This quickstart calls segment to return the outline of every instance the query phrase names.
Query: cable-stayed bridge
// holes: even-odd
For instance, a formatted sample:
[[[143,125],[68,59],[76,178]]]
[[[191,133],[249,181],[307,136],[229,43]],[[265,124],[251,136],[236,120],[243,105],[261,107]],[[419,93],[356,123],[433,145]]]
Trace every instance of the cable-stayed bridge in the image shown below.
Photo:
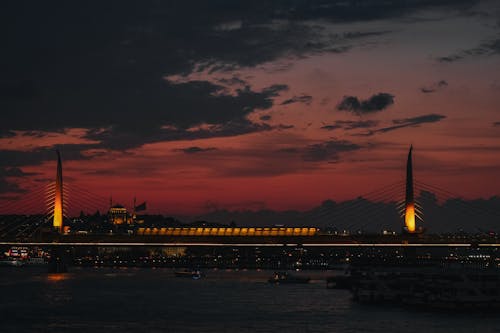
[[[434,185],[413,178],[412,153],[411,147],[408,156],[406,178],[364,194],[355,199],[338,203],[331,201],[325,202],[319,207],[303,213],[300,218],[302,225],[266,227],[246,226],[210,226],[152,225],[136,219],[134,202],[134,212],[128,217],[126,210],[120,218],[110,215],[124,211],[123,207],[113,207],[107,198],[90,192],[78,185],[63,181],[63,171],[61,157],[57,151],[56,181],[31,190],[17,200],[6,203],[0,207],[0,244],[27,244],[38,245],[61,244],[78,246],[91,245],[135,245],[148,244],[158,246],[186,245],[201,246],[223,246],[227,245],[250,246],[270,246],[299,244],[312,246],[497,246],[496,234],[478,230],[476,237],[449,236],[428,234],[423,231],[430,228],[426,223],[456,222],[461,215],[490,221],[489,230],[500,231],[499,215],[495,207],[485,209],[465,200],[456,199],[460,196]],[[442,214],[444,205],[451,205],[451,215]],[[461,226],[455,224],[449,232],[459,230]],[[426,219],[427,212],[434,214],[434,219]],[[103,217],[99,212],[107,212],[109,208],[109,213]],[[83,230],[78,231],[77,225],[83,226]],[[81,212],[78,217],[73,212]]]

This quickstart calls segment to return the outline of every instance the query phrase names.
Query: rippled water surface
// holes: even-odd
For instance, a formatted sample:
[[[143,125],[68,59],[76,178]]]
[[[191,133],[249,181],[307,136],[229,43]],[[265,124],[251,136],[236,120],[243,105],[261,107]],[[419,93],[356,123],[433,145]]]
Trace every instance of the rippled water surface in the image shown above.
[[[82,269],[74,268],[68,274],[47,274],[43,268],[24,267],[18,268],[0,268],[0,332],[406,332],[500,332],[500,316],[496,313],[480,314],[420,311],[397,307],[360,305],[351,301],[349,292],[341,290],[327,290],[323,279],[329,272],[300,272],[315,278],[312,283],[304,285],[271,285],[266,282],[272,272],[260,271],[207,271],[206,278],[198,280],[174,277],[172,269]]]

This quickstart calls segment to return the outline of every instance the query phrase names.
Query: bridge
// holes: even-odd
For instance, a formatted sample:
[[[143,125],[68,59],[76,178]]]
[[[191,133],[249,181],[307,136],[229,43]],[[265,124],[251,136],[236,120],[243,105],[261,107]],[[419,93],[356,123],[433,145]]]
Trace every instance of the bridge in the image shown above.
[[[228,246],[249,247],[301,246],[308,247],[496,247],[500,242],[496,235],[482,232],[475,236],[449,235],[442,236],[424,233],[423,220],[423,208],[415,198],[415,189],[435,193],[449,199],[453,194],[438,187],[415,180],[413,176],[412,145],[408,153],[405,179],[366,194],[356,200],[332,208],[326,207],[310,212],[306,216],[308,221],[333,221],[346,220],[352,224],[345,226],[343,231],[326,230],[313,227],[284,227],[188,226],[149,225],[137,219],[135,199],[132,215],[129,215],[124,207],[110,205],[110,215],[106,217],[111,228],[107,233],[100,230],[81,231],[69,229],[76,219],[68,217],[69,201],[80,211],[100,211],[106,204],[106,198],[89,192],[80,187],[66,184],[63,180],[63,171],[61,155],[57,150],[57,161],[55,181],[25,195],[22,199],[1,208],[2,212],[24,209],[29,211],[46,203],[46,210],[37,214],[23,215],[16,214],[2,215],[0,219],[0,245],[67,246],[187,246],[218,247]],[[401,220],[401,232],[389,231],[382,235],[352,233],[348,230],[362,230],[366,225],[385,218],[388,213],[388,205],[381,207],[375,203],[384,201],[399,202],[391,213]],[[498,212],[481,210],[465,202],[459,209],[466,210],[478,215],[488,215],[495,223],[499,216]],[[363,221],[355,221],[349,216],[354,212],[365,217]],[[404,193],[404,200],[396,200]]]

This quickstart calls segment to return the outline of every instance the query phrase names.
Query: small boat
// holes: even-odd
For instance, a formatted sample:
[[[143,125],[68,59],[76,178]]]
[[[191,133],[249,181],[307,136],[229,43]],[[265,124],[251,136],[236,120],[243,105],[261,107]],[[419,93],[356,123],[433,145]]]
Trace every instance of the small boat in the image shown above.
[[[197,280],[204,276],[204,274],[199,270],[190,270],[186,269],[183,271],[175,271],[174,273],[176,277],[193,278],[191,279]]]
[[[273,276],[269,278],[268,282],[274,284],[298,284],[309,283],[310,279],[309,277],[301,277],[290,274],[287,272],[275,272]]]

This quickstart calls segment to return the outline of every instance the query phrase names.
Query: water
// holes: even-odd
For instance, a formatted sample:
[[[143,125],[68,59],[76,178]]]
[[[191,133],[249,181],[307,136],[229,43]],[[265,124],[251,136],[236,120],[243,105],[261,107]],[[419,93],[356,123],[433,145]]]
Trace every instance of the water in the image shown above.
[[[482,314],[418,311],[398,307],[363,305],[352,302],[349,292],[341,290],[329,290],[325,288],[324,272],[301,272],[319,279],[305,285],[271,285],[266,282],[272,271],[207,271],[207,277],[200,280],[175,278],[172,269],[147,269],[73,268],[69,274],[47,274],[42,268],[0,268],[0,332],[210,332],[436,332],[500,332],[500,319],[496,313]]]

